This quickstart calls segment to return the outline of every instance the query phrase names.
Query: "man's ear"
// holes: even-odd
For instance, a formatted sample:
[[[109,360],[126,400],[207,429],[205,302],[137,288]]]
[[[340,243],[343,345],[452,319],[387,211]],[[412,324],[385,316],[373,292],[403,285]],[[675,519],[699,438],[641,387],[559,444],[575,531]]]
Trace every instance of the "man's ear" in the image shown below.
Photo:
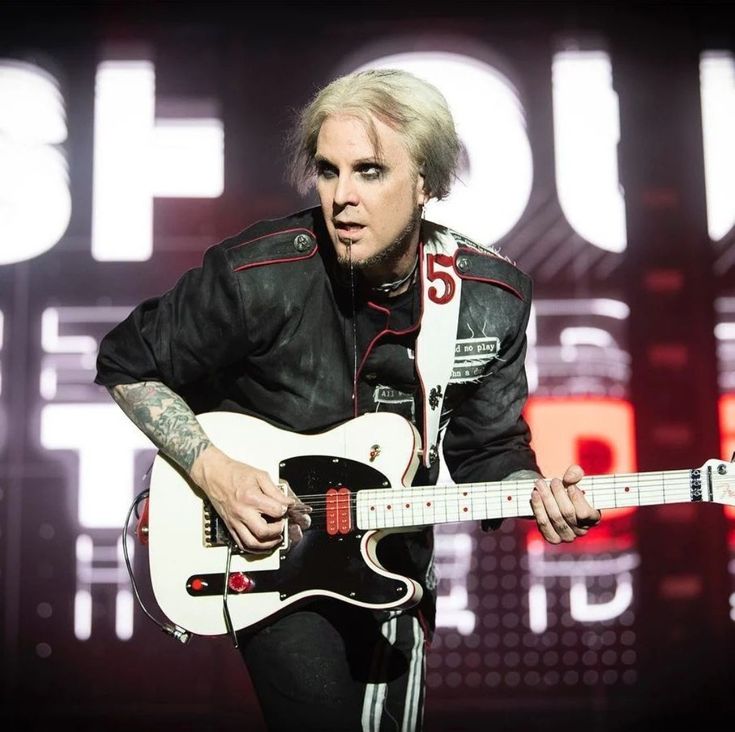
[[[425,170],[423,163],[418,168],[417,183],[418,204],[422,206],[428,202],[431,196],[426,186],[424,170]]]

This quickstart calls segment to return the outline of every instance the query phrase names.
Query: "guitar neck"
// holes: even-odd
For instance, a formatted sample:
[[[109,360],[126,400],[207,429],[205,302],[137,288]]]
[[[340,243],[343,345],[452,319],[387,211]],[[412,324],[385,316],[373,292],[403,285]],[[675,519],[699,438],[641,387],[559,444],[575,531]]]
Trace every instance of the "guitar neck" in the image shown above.
[[[378,529],[421,526],[475,520],[512,518],[532,515],[529,503],[534,481],[527,479],[495,482],[360,490],[356,498],[356,522],[360,529]],[[600,510],[614,508],[713,500],[708,475],[701,469],[675,471],[588,476],[578,484],[592,506]]]

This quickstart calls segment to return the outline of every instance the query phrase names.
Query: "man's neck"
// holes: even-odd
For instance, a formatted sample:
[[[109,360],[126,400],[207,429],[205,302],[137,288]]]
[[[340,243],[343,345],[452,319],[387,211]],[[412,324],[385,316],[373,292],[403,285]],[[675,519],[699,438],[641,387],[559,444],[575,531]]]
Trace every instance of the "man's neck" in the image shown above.
[[[371,289],[383,296],[390,298],[400,295],[407,291],[412,286],[415,281],[418,270],[418,254],[417,251],[407,272],[394,280],[383,281],[379,284],[371,286]]]
[[[390,297],[398,295],[408,290],[415,280],[418,269],[418,263],[420,231],[420,224],[417,220],[415,227],[409,234],[410,238],[408,245],[403,247],[399,255],[383,262],[376,262],[374,266],[363,269],[362,274],[369,287]]]

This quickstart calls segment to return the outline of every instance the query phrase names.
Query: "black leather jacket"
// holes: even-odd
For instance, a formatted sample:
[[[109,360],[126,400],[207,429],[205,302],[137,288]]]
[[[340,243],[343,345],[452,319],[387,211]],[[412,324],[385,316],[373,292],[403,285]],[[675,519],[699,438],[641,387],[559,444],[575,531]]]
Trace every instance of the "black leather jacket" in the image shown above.
[[[395,305],[341,279],[319,207],[276,220],[262,221],[206,251],[202,266],[185,273],[174,288],[162,296],[145,301],[103,339],[98,355],[96,383],[109,387],[147,380],[161,381],[183,396],[197,412],[225,408],[255,415],[283,428],[301,432],[318,432],[364,412],[379,410],[397,411],[418,424],[423,403],[414,367],[412,345],[421,322],[416,288]],[[463,282],[454,371],[444,398],[444,457],[455,482],[499,480],[518,469],[537,469],[522,411],[527,395],[524,361],[531,292],[530,279],[508,261],[452,232],[460,245],[455,260]],[[355,381],[359,398],[352,401]]]
[[[195,412],[225,409],[253,414],[281,428],[302,432],[319,432],[364,412],[379,410],[397,411],[421,426],[422,393],[413,358],[413,345],[422,320],[417,286],[396,300],[379,299],[339,271],[319,207],[276,220],[262,221],[206,251],[202,266],[185,273],[174,288],[160,297],[144,301],[102,340],[98,357],[96,383],[109,387],[148,380],[161,381],[185,398]],[[520,469],[538,470],[526,423],[521,414],[527,395],[524,361],[531,296],[531,280],[506,260],[451,231],[460,246],[455,257],[455,271],[463,278],[453,374],[443,400],[443,454],[456,483],[499,480]],[[413,484],[435,482],[439,471],[437,463],[429,470],[421,468]],[[417,563],[426,567],[429,558],[422,551]]]

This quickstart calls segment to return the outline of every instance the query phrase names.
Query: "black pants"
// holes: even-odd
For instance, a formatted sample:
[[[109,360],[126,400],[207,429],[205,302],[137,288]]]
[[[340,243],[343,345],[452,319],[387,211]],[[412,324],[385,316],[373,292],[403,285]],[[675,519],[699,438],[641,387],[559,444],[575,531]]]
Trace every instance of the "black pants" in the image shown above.
[[[425,670],[425,635],[417,616],[409,613],[394,615],[377,613],[332,600],[319,600],[281,618],[257,632],[240,635],[240,650],[247,665],[269,732],[284,732],[292,730],[322,732],[383,732],[387,730],[419,731],[422,725]]]

